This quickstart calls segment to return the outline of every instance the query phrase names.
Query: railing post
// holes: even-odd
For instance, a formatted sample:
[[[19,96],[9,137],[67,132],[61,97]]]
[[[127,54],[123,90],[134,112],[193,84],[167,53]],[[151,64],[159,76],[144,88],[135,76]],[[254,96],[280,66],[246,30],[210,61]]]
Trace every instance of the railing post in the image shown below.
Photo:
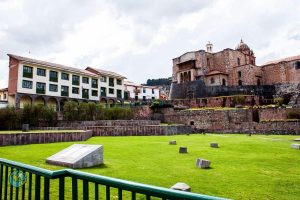
[[[88,181],[84,180],[83,181],[83,200],[88,200],[89,196],[89,194]]]
[[[8,166],[5,166],[5,174],[4,189],[4,200],[7,200],[7,196],[8,192],[7,194],[8,180]]]
[[[10,188],[10,200],[14,199],[13,198],[13,187],[11,183],[9,184]],[[13,167],[11,167],[10,174],[14,173],[13,172]]]
[[[3,166],[1,163],[0,170],[0,199],[2,199],[2,189],[3,183],[2,185],[3,181]]]
[[[65,182],[64,177],[60,177],[59,180],[59,200],[64,200],[64,194],[65,190],[64,192],[65,185]]]
[[[99,188],[97,183],[95,183],[95,200],[98,200],[99,198]]]
[[[31,200],[32,196],[32,173],[29,173],[29,177],[28,190],[28,199]]]
[[[72,177],[72,200],[78,200],[78,189],[77,186],[78,188],[77,179],[76,178]]]
[[[49,200],[49,193],[50,187],[49,180],[50,182],[49,178],[44,177],[44,200]]]
[[[41,178],[40,175],[35,175],[35,200],[40,200],[40,190],[41,188],[40,185],[41,187],[40,182]]]

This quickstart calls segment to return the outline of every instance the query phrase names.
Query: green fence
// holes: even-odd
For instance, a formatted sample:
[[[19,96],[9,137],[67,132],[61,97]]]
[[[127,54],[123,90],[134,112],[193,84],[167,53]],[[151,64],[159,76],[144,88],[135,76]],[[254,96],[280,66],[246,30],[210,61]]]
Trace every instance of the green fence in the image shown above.
[[[91,199],[140,199],[144,199],[148,200],[152,199],[197,200],[211,200],[224,199],[220,198],[188,192],[185,192],[159,187],[142,184],[98,175],[70,169],[67,169],[52,171],[32,166],[12,161],[0,158],[0,199],[33,199],[37,200],[42,199],[57,199],[61,200],[68,199],[74,199],[72,200],[82,199],[86,200]]]

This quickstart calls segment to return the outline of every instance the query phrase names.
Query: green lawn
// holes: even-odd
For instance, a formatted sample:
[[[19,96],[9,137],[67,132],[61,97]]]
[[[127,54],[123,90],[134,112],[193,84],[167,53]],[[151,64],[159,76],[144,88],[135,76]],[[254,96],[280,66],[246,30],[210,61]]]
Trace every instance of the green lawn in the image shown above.
[[[206,135],[156,136],[142,137],[144,136],[132,137],[94,137],[84,142],[74,142],[74,143],[101,144],[104,146],[104,160],[105,164],[101,167],[96,167],[83,170],[82,171],[154,185],[166,187],[170,187],[177,182],[184,182],[191,186],[193,192],[235,199],[300,199],[300,150],[291,149],[290,144],[295,142],[291,140],[300,136],[274,136],[254,135],[250,137],[243,135],[222,135],[208,134]],[[45,163],[45,159],[55,153],[71,145],[73,142],[0,147],[0,157],[52,170],[61,169],[61,167],[49,165]],[[195,167],[196,158],[203,158],[212,161],[211,169],[199,169]],[[188,154],[179,154],[177,149],[181,146],[188,146]],[[210,142],[218,142],[220,147],[216,149],[208,147]],[[168,145],[168,140],[176,140],[178,145]]]
[[[32,133],[61,133],[76,132],[84,132],[84,130],[32,130],[25,132],[20,131],[22,130],[11,130],[9,131],[0,131],[0,134],[17,134]]]

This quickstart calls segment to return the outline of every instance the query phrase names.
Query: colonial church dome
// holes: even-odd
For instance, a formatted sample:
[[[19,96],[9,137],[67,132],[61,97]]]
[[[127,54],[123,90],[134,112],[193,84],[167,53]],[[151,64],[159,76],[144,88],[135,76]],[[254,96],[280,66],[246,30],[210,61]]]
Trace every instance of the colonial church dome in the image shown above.
[[[243,42],[242,38],[240,42],[238,45],[237,45],[235,49],[241,51],[250,50],[249,46]]]

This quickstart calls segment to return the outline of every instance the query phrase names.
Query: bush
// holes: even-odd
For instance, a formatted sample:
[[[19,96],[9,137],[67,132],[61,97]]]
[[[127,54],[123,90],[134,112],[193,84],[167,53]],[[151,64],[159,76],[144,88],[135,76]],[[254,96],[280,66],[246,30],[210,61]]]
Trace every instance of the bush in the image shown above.
[[[284,101],[284,98],[280,97],[278,97],[274,99],[274,103],[278,106],[282,106]]]
[[[234,96],[234,98],[233,99],[235,104],[244,104],[245,102],[245,96],[239,95],[238,96]]]
[[[150,107],[151,108],[171,108],[175,106],[171,103],[167,101],[166,101],[155,100],[151,102]]]
[[[0,130],[12,130],[19,129],[21,126],[21,112],[17,110],[13,107],[8,107],[6,108],[0,109]]]
[[[298,109],[295,109],[288,111],[287,115],[288,117],[288,119],[300,119],[300,108],[296,108]]]
[[[65,102],[63,109],[64,111],[63,110],[64,119],[68,120],[71,121],[69,120],[74,120],[78,119],[78,104],[76,102],[72,101],[69,101]]]

